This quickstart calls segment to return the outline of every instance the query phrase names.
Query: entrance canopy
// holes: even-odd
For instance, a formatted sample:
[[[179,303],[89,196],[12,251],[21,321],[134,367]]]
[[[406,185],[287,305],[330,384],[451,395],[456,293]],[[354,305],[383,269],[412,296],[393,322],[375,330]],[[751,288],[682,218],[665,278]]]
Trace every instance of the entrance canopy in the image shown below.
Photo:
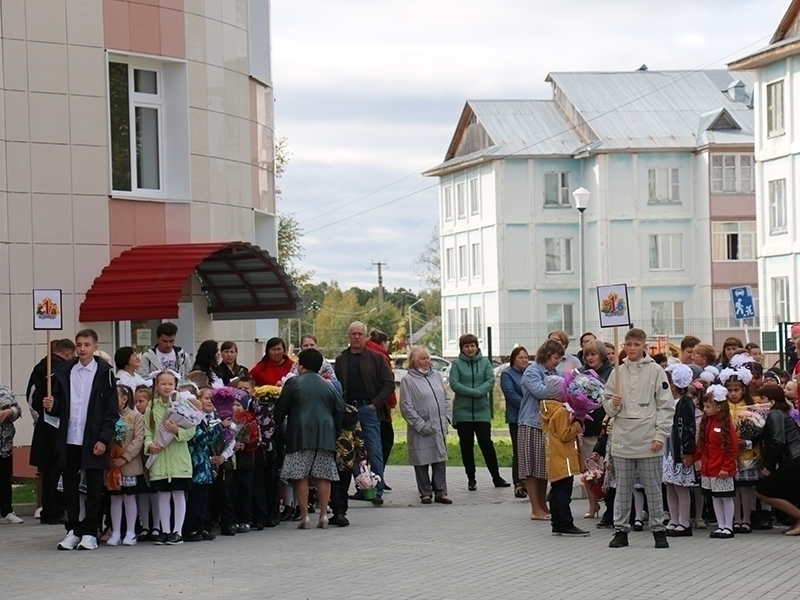
[[[295,318],[303,315],[302,301],[290,278],[276,260],[258,246],[245,242],[215,242],[210,243],[137,246],[125,251],[111,261],[94,281],[80,307],[80,322],[127,321],[178,318],[178,307],[185,285],[193,273],[199,278],[208,303],[208,313],[216,320]]]

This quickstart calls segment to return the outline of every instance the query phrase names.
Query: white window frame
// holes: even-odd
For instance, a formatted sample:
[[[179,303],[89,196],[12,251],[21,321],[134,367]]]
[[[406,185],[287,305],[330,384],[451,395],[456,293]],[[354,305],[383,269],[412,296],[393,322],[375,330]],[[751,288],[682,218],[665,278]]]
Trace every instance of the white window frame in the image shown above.
[[[461,334],[465,334],[470,333],[469,328],[469,308],[460,308],[459,313],[459,322]]]
[[[118,190],[113,188],[113,148],[111,142],[111,128],[109,122],[109,162],[110,184],[112,195],[122,197],[128,196],[135,197],[166,198],[165,149],[165,135],[164,116],[166,108],[164,95],[165,83],[163,73],[163,66],[156,62],[140,58],[113,54],[108,57],[106,76],[109,78],[108,70],[111,63],[125,64],[128,68],[128,100],[129,122],[129,149],[131,190]],[[136,133],[135,122],[136,108],[156,109],[157,113],[158,135],[158,153],[159,189],[139,188],[137,184],[138,176],[136,153]],[[156,73],[157,94],[149,94],[135,91],[135,82],[134,78],[136,70],[152,71]],[[110,120],[110,105],[108,116]]]
[[[785,104],[784,87],[784,78],[767,84],[766,89],[766,111],[767,137],[776,137],[785,134],[785,115],[784,110]]]
[[[462,182],[455,184],[456,205],[457,211],[457,218],[460,220],[466,218],[466,209],[465,188],[465,184]]]
[[[571,207],[569,183],[570,175],[569,171],[544,172],[544,190],[543,194],[545,207]],[[558,197],[556,202],[548,202],[547,193],[548,186],[547,179],[555,175],[558,179],[557,185]]]
[[[471,243],[471,256],[472,278],[480,278],[482,274],[482,262],[481,245],[478,241],[478,243]]]
[[[453,204],[452,191],[452,186],[447,186],[443,187],[444,220],[447,222],[450,222],[454,220]]]
[[[467,245],[458,245],[458,280],[467,280],[469,276],[469,258],[467,252]]]
[[[712,293],[713,309],[713,326],[715,330],[724,329],[740,329],[745,326],[750,327],[758,327],[758,319],[754,318],[739,320],[734,318],[730,288],[723,289],[713,289]],[[754,287],[752,289],[755,311],[759,315],[758,306],[759,308],[758,288]]]
[[[445,273],[447,281],[453,281],[456,279],[455,274],[456,274],[455,265],[455,249],[451,247],[445,248]]]
[[[651,333],[655,335],[684,336],[686,327],[685,304],[683,301],[651,301],[650,306]]]
[[[648,170],[648,203],[680,203],[680,168],[652,168]],[[660,193],[666,189],[666,195]]]
[[[781,179],[771,180],[768,183],[769,219],[769,231],[771,235],[783,234],[787,232],[788,217],[787,213],[788,209],[787,205],[786,178]]]
[[[573,273],[572,260],[572,238],[545,238],[545,272],[549,274]],[[549,257],[553,256],[553,266],[556,268],[549,268]]]
[[[683,270],[683,259],[682,234],[678,233],[670,234],[653,234],[649,235],[648,253],[649,257],[649,271],[678,271]],[[679,265],[674,264],[676,251],[678,253]],[[655,248],[656,254],[656,261],[655,265],[653,252]]]
[[[753,154],[712,154],[711,159],[711,193],[716,194],[751,194],[755,192],[755,160]],[[749,177],[744,176],[749,171]]]
[[[773,311],[773,316],[776,322],[781,322],[788,321],[790,316],[789,313],[790,292],[789,285],[789,277],[785,276],[771,278],[772,303]]]
[[[471,215],[479,215],[481,206],[480,199],[479,181],[477,177],[469,180],[468,185],[470,212]]]
[[[482,307],[473,307],[473,332],[477,337],[481,338],[482,336],[483,325],[482,312]]]
[[[736,221],[732,222],[712,222],[712,261],[717,262],[732,262],[753,261],[757,260],[757,223],[753,221]],[[742,241],[749,238],[750,256],[743,256],[743,247],[748,247]],[[739,258],[731,258],[730,254],[734,244]],[[735,236],[735,240],[729,239]]]
[[[454,342],[457,340],[458,330],[458,326],[456,318],[456,309],[447,309],[446,313],[447,319],[446,327],[447,339],[448,342]]]
[[[548,330],[561,330],[567,333],[570,337],[574,337],[574,305],[571,303],[565,303],[561,304],[546,304],[546,319]],[[557,320],[551,318],[551,313],[559,310],[560,314]]]

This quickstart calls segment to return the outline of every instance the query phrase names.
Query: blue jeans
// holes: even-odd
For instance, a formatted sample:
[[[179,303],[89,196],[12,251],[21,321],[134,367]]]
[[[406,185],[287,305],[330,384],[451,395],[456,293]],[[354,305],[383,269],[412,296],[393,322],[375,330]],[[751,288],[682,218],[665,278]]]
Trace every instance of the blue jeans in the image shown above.
[[[365,405],[358,407],[358,414],[369,462],[373,473],[377,475],[381,478],[377,491],[378,495],[382,496],[384,488],[383,480],[384,474],[384,469],[381,436],[380,422],[377,411]]]

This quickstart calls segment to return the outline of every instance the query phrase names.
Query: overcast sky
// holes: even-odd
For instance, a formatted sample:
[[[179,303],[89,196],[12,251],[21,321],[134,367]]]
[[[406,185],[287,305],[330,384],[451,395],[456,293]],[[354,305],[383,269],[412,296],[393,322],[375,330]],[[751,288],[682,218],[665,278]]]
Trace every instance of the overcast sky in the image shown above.
[[[384,273],[385,287],[420,287],[411,265],[437,224],[437,180],[420,176],[420,172],[442,161],[466,99],[549,99],[548,71],[633,71],[645,62],[651,70],[716,68],[767,44],[790,0],[556,0],[272,0],[273,76],[276,99],[276,130],[287,136],[292,157],[285,175],[277,184],[283,193],[278,210],[294,213],[305,231],[306,266],[316,271],[316,279],[369,287],[377,285],[377,273],[369,267],[374,260],[389,263]]]

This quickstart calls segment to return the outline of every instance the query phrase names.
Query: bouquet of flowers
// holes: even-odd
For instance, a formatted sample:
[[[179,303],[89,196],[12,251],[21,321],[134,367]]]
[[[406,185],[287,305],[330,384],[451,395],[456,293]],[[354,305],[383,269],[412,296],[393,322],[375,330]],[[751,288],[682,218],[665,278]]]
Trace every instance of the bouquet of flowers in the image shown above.
[[[761,434],[765,424],[765,418],[758,412],[750,409],[753,407],[748,407],[748,409],[739,411],[733,415],[733,420],[736,431],[740,439],[747,440],[756,440]]]
[[[592,370],[585,373],[566,373],[563,379],[563,394],[565,402],[578,419],[592,419],[590,413],[602,405],[605,391],[605,386]]]
[[[169,445],[174,439],[175,435],[166,430],[165,423],[169,421],[182,428],[189,428],[197,425],[204,419],[205,415],[202,411],[197,410],[190,400],[193,398],[190,394],[183,392],[173,392],[163,420],[156,432],[154,443],[163,448]],[[145,468],[150,470],[160,454],[153,454],[148,457]]]
[[[234,432],[234,437],[236,444],[242,444],[245,449],[251,450],[257,445],[260,437],[259,427],[253,414],[245,411],[240,411],[233,414],[231,427]]]
[[[366,500],[373,500],[377,495],[377,486],[381,479],[379,476],[372,472],[369,463],[363,460],[360,465],[360,473],[355,479],[356,486],[362,493]]]
[[[280,396],[282,389],[280,386],[265,385],[257,387],[253,390],[253,398],[258,402],[267,402],[276,403]]]
[[[605,471],[603,464],[590,458],[585,461],[586,470],[580,478],[582,483],[586,485],[597,500],[603,500],[607,494],[604,489]]]
[[[260,429],[261,436],[260,445],[261,450],[266,453],[272,452],[275,429],[274,415],[275,403],[280,395],[281,388],[274,386],[259,386],[253,390],[253,401],[251,408]]]

